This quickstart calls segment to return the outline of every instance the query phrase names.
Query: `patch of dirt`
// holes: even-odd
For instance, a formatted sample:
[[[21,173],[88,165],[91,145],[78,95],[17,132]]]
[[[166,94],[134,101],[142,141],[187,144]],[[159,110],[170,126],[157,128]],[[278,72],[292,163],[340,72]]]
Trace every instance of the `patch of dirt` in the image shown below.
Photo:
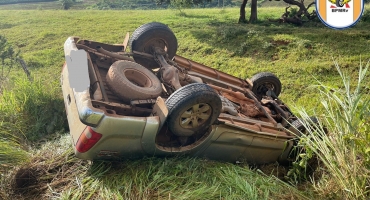
[[[264,174],[268,175],[272,175],[282,180],[285,180],[285,178],[289,170],[287,166],[284,166],[277,163],[272,163],[270,164],[262,165],[258,166],[258,169],[261,170]]]
[[[302,182],[299,184],[304,184],[308,181],[312,179],[317,181],[318,179],[319,181],[322,176],[322,174],[323,170],[320,170],[321,165],[322,167],[322,163],[315,155],[314,157],[308,160],[307,163],[307,168],[305,169],[301,168],[302,177],[306,177],[308,179],[306,180],[299,180]],[[284,181],[288,181],[288,179],[287,175],[289,171],[292,167],[291,165],[282,165],[276,162],[277,163],[274,163],[263,165],[258,166],[257,169],[261,170],[264,174],[268,175],[272,175]]]
[[[273,45],[278,46],[284,46],[290,44],[290,41],[280,40],[275,40],[271,42]]]
[[[28,164],[14,171],[9,184],[10,184],[9,195],[12,199],[43,199],[47,198],[47,194],[48,188],[52,188],[53,192],[60,193],[73,183],[74,179],[81,171],[81,167],[82,167],[88,164],[88,162],[83,160],[73,158],[73,153],[68,155],[45,155],[36,157]]]
[[[41,171],[34,168],[20,168],[16,173],[14,176],[12,185],[12,189],[16,194],[27,195],[31,195],[28,193],[32,193],[34,187],[37,186],[39,181],[38,178],[42,172]]]
[[[309,160],[308,161],[306,173],[307,178],[308,177],[312,177],[314,181],[315,180],[320,180],[321,176],[322,177],[324,170],[322,170],[323,163],[322,162],[317,156],[315,156]]]

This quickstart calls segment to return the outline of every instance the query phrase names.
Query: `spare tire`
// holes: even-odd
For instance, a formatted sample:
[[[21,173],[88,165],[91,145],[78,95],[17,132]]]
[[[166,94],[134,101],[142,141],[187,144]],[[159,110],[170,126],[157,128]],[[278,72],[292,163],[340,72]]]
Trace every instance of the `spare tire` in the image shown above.
[[[131,100],[148,99],[154,99],[158,97],[162,92],[162,88],[160,80],[150,71],[144,67],[137,63],[129,61],[121,60],[122,61],[117,61],[112,64],[106,76],[107,84],[112,91],[114,93],[124,101],[129,103]]]
[[[152,47],[159,47],[163,49],[167,52],[170,60],[175,56],[177,49],[178,45],[176,37],[169,27],[164,24],[157,22],[151,22],[153,23],[148,23],[141,26],[134,31],[130,39],[129,44],[132,53],[134,51],[142,52],[150,54],[154,53]],[[134,54],[133,56],[136,62],[148,68],[153,69],[159,67],[158,63],[153,59],[140,56]]]
[[[201,134],[206,131],[209,126],[213,124],[221,112],[222,103],[218,94],[209,86],[205,84],[199,83],[193,83],[180,88],[172,94],[165,102],[169,111],[167,120],[168,126],[172,133],[178,136],[191,136],[195,134]]]

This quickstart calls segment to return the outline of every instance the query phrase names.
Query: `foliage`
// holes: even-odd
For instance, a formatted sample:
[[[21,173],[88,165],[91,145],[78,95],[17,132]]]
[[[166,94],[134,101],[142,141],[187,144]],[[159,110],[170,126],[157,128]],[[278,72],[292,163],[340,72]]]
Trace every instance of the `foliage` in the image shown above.
[[[325,113],[317,113],[317,115],[322,116],[322,122],[326,129],[319,125],[311,125],[313,124],[305,110],[300,110],[301,116],[306,120],[304,124],[307,131],[306,135],[301,140],[304,147],[311,154],[301,154],[302,160],[311,158],[314,152],[322,162],[325,168],[322,171],[323,175],[320,180],[314,180],[314,185],[316,190],[326,196],[330,195],[334,198],[355,199],[368,199],[370,196],[370,140],[369,136],[370,126],[370,97],[366,89],[368,81],[366,76],[369,64],[364,68],[360,66],[357,83],[353,89],[351,86],[351,79],[349,75],[342,72],[337,63],[335,65],[342,80],[343,87],[339,88],[334,88],[321,83],[317,87],[320,97],[321,102],[325,109]],[[307,166],[306,163],[301,163],[301,167]]]
[[[59,0],[62,5],[62,9],[67,10],[71,8],[72,6],[76,1],[74,0]]]
[[[4,36],[0,35],[0,71],[1,69],[0,76],[0,95],[1,93],[3,88],[13,67],[17,64],[16,60],[19,54],[19,52],[16,52],[11,45],[12,44],[9,44],[7,40]]]
[[[144,1],[146,0],[141,1],[129,0],[100,0],[100,1],[90,6],[89,5],[89,9],[95,9],[106,10],[110,9],[117,10],[139,9],[152,9],[163,8],[167,8],[167,4],[159,6],[154,2],[150,0]]]
[[[192,5],[200,5],[205,3],[208,2],[212,1],[213,0],[155,0],[158,4],[167,3],[167,4],[171,4],[175,3],[175,4]],[[175,2],[177,1],[177,3]]]
[[[298,8],[296,7],[292,7],[289,9],[289,13],[288,17],[293,17],[297,14],[298,10]]]
[[[0,138],[10,136],[15,137],[22,141],[22,140],[36,141],[44,137],[49,134],[59,131],[65,127],[65,117],[63,109],[63,100],[54,97],[59,93],[59,88],[53,88],[53,85],[43,85],[40,80],[36,80],[33,82],[29,82],[27,78],[21,78],[17,78],[13,80],[14,86],[11,90],[5,89],[0,97],[0,113],[4,113],[0,117]]]
[[[23,3],[38,2],[45,2],[58,1],[56,0],[1,0],[0,3],[0,5],[5,4],[10,4]]]
[[[365,7],[363,15],[361,17],[361,21],[364,22],[370,22],[370,8],[369,7],[367,8]]]
[[[96,9],[105,10],[112,9],[116,10],[139,9],[165,9],[169,7],[172,7],[181,11],[186,8],[191,8],[200,7],[204,8],[221,6],[217,4],[220,2],[209,0],[195,0],[197,1],[191,0],[155,0],[157,1],[149,0],[136,1],[134,0],[101,0],[96,3],[90,6],[89,5],[89,9]],[[230,0],[224,0],[222,6],[234,6],[240,4]]]
[[[193,2],[193,0],[171,0],[170,5],[176,8],[181,11],[182,9],[189,8],[192,6]]]
[[[5,169],[9,168],[13,165],[15,165],[27,161],[28,159],[29,154],[24,150],[23,150],[21,145],[16,141],[2,138],[1,140],[0,138],[0,174],[3,173]]]

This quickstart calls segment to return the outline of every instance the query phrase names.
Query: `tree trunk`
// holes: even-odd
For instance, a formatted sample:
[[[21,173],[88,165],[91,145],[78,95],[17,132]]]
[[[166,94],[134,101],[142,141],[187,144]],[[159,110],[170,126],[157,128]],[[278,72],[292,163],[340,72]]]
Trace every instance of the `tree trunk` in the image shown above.
[[[240,8],[240,12],[239,23],[247,23],[247,21],[245,16],[246,12],[245,14],[245,8],[248,1],[249,0],[243,0],[243,1]]]
[[[257,20],[257,0],[252,0],[251,7],[251,13],[249,21],[250,23],[258,21]]]

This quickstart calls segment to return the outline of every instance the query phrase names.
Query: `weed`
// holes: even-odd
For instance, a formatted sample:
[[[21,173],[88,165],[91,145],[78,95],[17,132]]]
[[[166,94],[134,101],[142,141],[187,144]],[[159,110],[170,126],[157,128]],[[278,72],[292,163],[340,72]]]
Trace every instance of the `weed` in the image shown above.
[[[10,90],[4,90],[2,96],[0,96],[0,112],[5,113],[0,117],[1,125],[0,123],[1,130],[5,130],[6,135],[14,135],[15,137],[22,138],[32,141],[38,140],[46,135],[62,129],[65,127],[65,117],[63,111],[63,102],[59,97],[57,99],[59,88],[53,88],[52,85],[47,86],[43,85],[39,79],[37,79],[31,83],[27,79],[19,78],[14,80],[14,87]]]
[[[17,64],[16,60],[19,54],[19,52],[15,51],[12,46],[12,45],[8,43],[7,39],[4,36],[0,35],[0,71],[0,93],[1,95],[3,88],[4,90],[4,86],[8,80],[9,75],[13,67],[17,65]]]
[[[312,152],[319,157],[325,167],[324,174],[321,180],[314,180],[314,185],[315,189],[325,195],[329,193],[337,198],[354,199],[368,199],[370,194],[369,182],[370,178],[370,156],[369,152],[370,140],[369,136],[370,104],[369,92],[365,90],[367,86],[366,76],[369,64],[364,68],[360,65],[357,83],[353,89],[351,86],[351,80],[349,75],[342,72],[337,63],[334,63],[342,80],[343,87],[339,88],[334,88],[321,83],[317,87],[320,97],[321,102],[325,110],[321,115],[327,131],[320,126],[312,126],[312,120],[308,120],[308,113],[304,110],[300,110],[300,114],[306,121],[304,124],[307,131],[306,136],[301,139],[307,152],[311,152],[310,155],[302,155],[306,158],[312,157]],[[326,184],[333,185],[329,188]],[[304,162],[301,167],[305,166]]]

